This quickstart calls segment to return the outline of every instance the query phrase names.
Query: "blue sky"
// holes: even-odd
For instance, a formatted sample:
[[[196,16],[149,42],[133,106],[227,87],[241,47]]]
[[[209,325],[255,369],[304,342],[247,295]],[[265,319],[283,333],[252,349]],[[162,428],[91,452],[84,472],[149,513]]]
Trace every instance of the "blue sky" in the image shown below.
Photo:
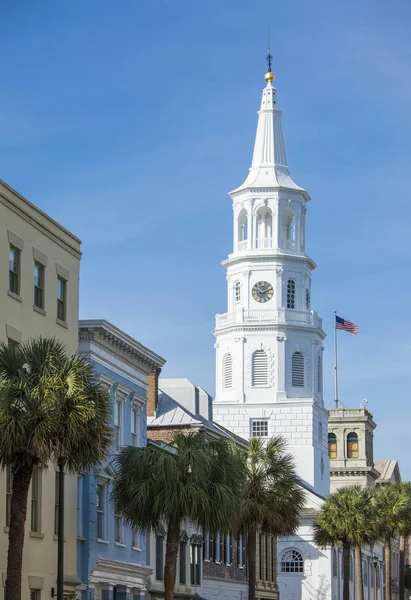
[[[411,5],[408,0],[284,1],[206,0],[149,0],[42,2],[25,1],[0,4],[1,97],[0,102],[0,177],[84,240],[81,280],[81,318],[106,318],[166,358],[165,376],[185,376],[214,393],[213,314],[226,311],[225,273],[220,263],[232,249],[232,211],[227,192],[244,181],[250,163],[265,66],[267,23],[271,26],[272,46],[288,159],[293,179],[311,193],[307,224],[307,251],[319,263],[313,277],[312,304],[323,317],[326,332],[325,385],[327,403],[333,399],[333,310],[360,325],[360,335],[340,334],[340,397],[346,406],[358,406],[365,396],[377,423],[376,458],[399,458],[403,477],[411,478],[407,457],[409,447],[411,334],[409,265],[411,258],[410,218],[411,150]]]

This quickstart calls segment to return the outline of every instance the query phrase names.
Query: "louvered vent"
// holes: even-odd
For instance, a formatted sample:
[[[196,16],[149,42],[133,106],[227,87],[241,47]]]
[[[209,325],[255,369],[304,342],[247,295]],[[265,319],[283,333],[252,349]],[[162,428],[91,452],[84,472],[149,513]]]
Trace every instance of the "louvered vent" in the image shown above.
[[[232,357],[229,353],[224,356],[223,361],[223,385],[224,389],[227,389],[232,387]]]
[[[293,353],[292,360],[292,387],[304,387],[304,357],[302,352],[297,352]]]
[[[259,350],[253,353],[252,368],[252,386],[259,386],[268,385],[268,355],[263,350]]]

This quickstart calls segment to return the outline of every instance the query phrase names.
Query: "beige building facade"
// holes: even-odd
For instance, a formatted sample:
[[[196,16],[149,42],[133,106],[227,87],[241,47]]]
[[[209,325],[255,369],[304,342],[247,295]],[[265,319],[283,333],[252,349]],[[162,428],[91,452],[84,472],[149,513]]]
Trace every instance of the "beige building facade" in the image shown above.
[[[80,240],[41,211],[0,179],[0,340],[9,344],[20,343],[34,336],[55,337],[64,343],[70,352],[75,353],[78,345],[78,320],[80,249]],[[52,588],[56,589],[57,554],[56,519],[58,508],[58,498],[56,494],[56,468],[51,464],[48,469],[34,474],[29,494],[23,562],[22,594],[25,599],[41,600],[51,598]],[[0,569],[4,587],[6,572],[10,493],[10,478],[6,472],[0,472]],[[65,532],[77,532],[77,476],[68,476],[66,480],[65,509]],[[77,583],[76,574],[76,536],[71,534],[66,536],[65,549],[65,587],[67,592],[74,591]]]

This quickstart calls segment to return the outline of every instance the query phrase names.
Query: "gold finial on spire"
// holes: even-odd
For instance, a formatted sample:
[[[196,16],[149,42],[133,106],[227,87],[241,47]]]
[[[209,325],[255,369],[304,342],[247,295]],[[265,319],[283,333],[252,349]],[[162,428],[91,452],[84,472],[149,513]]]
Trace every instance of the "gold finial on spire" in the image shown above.
[[[268,27],[268,54],[266,58],[268,65],[268,71],[265,75],[264,77],[267,82],[271,82],[275,80],[275,75],[271,72],[272,57],[270,49],[270,34],[269,25]]]

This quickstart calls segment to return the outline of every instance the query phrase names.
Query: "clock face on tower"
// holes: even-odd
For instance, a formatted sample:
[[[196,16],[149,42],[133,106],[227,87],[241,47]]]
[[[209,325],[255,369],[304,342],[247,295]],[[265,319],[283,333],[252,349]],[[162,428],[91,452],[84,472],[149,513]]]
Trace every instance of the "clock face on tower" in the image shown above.
[[[255,284],[252,289],[252,296],[257,302],[264,303],[270,300],[273,296],[273,288],[271,284],[265,281],[260,281]]]

